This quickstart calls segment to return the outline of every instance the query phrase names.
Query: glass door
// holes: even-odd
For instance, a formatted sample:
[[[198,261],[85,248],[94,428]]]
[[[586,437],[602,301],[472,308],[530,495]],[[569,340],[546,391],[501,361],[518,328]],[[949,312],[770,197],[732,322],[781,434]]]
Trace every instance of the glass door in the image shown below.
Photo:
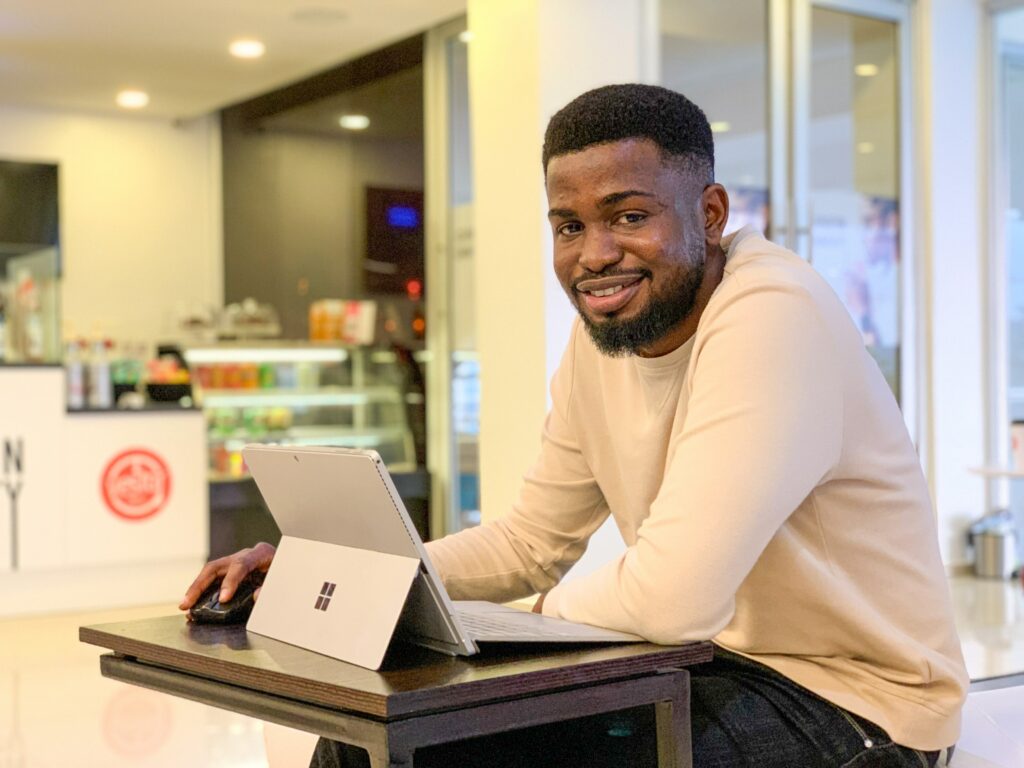
[[[919,399],[915,372],[919,370],[913,250],[910,245],[911,180],[909,70],[910,42],[907,4],[892,0],[771,0],[772,82],[772,193],[777,203],[772,209],[773,236],[811,262],[841,298],[900,405],[911,435],[917,436]]]
[[[903,214],[901,125],[902,67],[901,32],[905,7],[892,4],[797,2],[793,13],[793,110],[792,246],[813,264],[842,299],[897,399],[905,393],[902,384],[903,250],[901,240]]]
[[[472,212],[473,193],[468,78],[468,47],[470,40],[463,18],[429,31],[426,38],[425,60],[427,271],[427,340],[430,357],[427,376],[428,402],[428,466],[431,476],[431,538],[437,538],[480,522],[478,454],[479,412],[479,373],[476,338]]]

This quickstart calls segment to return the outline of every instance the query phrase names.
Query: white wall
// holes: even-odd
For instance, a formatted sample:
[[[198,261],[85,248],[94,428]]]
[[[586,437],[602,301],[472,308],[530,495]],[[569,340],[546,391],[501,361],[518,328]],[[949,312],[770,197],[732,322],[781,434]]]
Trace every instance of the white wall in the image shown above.
[[[220,306],[222,299],[220,165],[219,123],[213,116],[178,125],[137,117],[106,116],[0,107],[0,159],[58,163],[61,249],[64,269],[62,298],[65,333],[77,335],[101,334],[119,340],[157,341],[173,330],[171,311],[176,303]]]

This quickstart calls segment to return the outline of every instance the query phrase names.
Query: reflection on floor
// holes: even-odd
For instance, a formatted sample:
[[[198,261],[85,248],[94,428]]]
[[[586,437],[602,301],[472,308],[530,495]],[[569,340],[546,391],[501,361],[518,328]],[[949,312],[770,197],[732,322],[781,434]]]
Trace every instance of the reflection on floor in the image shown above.
[[[951,588],[958,629],[969,674],[973,680],[989,677],[1024,672],[1024,592],[1019,581],[1004,581],[959,577],[951,580]]]
[[[99,675],[97,657],[101,650],[77,642],[78,626],[174,613],[172,605],[113,611],[0,621],[0,767],[45,768],[72,764],[84,768],[214,766],[221,768],[261,768],[269,764],[275,768],[306,767],[311,750],[309,737],[188,701],[106,680]],[[955,578],[951,584],[964,653],[972,679],[1024,672],[1024,591],[1018,583]],[[989,697],[968,713],[975,720],[987,720],[997,704],[1003,724],[1009,722],[1016,733],[1024,733],[1024,698],[1005,693]],[[1022,763],[977,762],[965,751],[952,765],[1018,765]]]

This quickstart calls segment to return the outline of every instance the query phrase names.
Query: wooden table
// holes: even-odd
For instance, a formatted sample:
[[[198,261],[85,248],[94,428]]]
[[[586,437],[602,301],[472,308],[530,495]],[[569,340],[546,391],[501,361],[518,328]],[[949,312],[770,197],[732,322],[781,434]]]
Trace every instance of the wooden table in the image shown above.
[[[671,647],[646,644],[570,647],[551,645],[525,650],[523,646],[491,646],[474,658],[450,657],[414,646],[394,644],[378,673],[245,631],[244,626],[194,625],[177,615],[79,628],[81,641],[113,650],[100,658],[102,675],[305,731],[367,749],[373,768],[412,766],[414,751],[421,747],[650,704],[656,707],[659,766],[691,767],[688,666],[712,659],[710,642]]]

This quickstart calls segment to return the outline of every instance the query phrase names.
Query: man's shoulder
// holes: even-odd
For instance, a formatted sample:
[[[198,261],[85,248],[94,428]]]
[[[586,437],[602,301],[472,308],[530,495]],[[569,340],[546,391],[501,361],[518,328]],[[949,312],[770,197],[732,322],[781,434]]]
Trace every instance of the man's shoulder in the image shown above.
[[[751,232],[746,229],[737,234],[737,240],[730,249],[721,288],[741,289],[751,282],[789,284],[802,283],[815,278],[817,274],[809,264],[794,252],[765,238],[761,233],[755,231]]]
[[[712,296],[706,312],[709,318],[717,315],[723,308],[744,300],[749,295],[773,294],[781,301],[790,301],[796,298],[809,299],[808,308],[821,302],[832,303],[834,296],[826,281],[809,263],[793,252],[764,238],[762,234],[754,232],[730,249],[722,280]]]

